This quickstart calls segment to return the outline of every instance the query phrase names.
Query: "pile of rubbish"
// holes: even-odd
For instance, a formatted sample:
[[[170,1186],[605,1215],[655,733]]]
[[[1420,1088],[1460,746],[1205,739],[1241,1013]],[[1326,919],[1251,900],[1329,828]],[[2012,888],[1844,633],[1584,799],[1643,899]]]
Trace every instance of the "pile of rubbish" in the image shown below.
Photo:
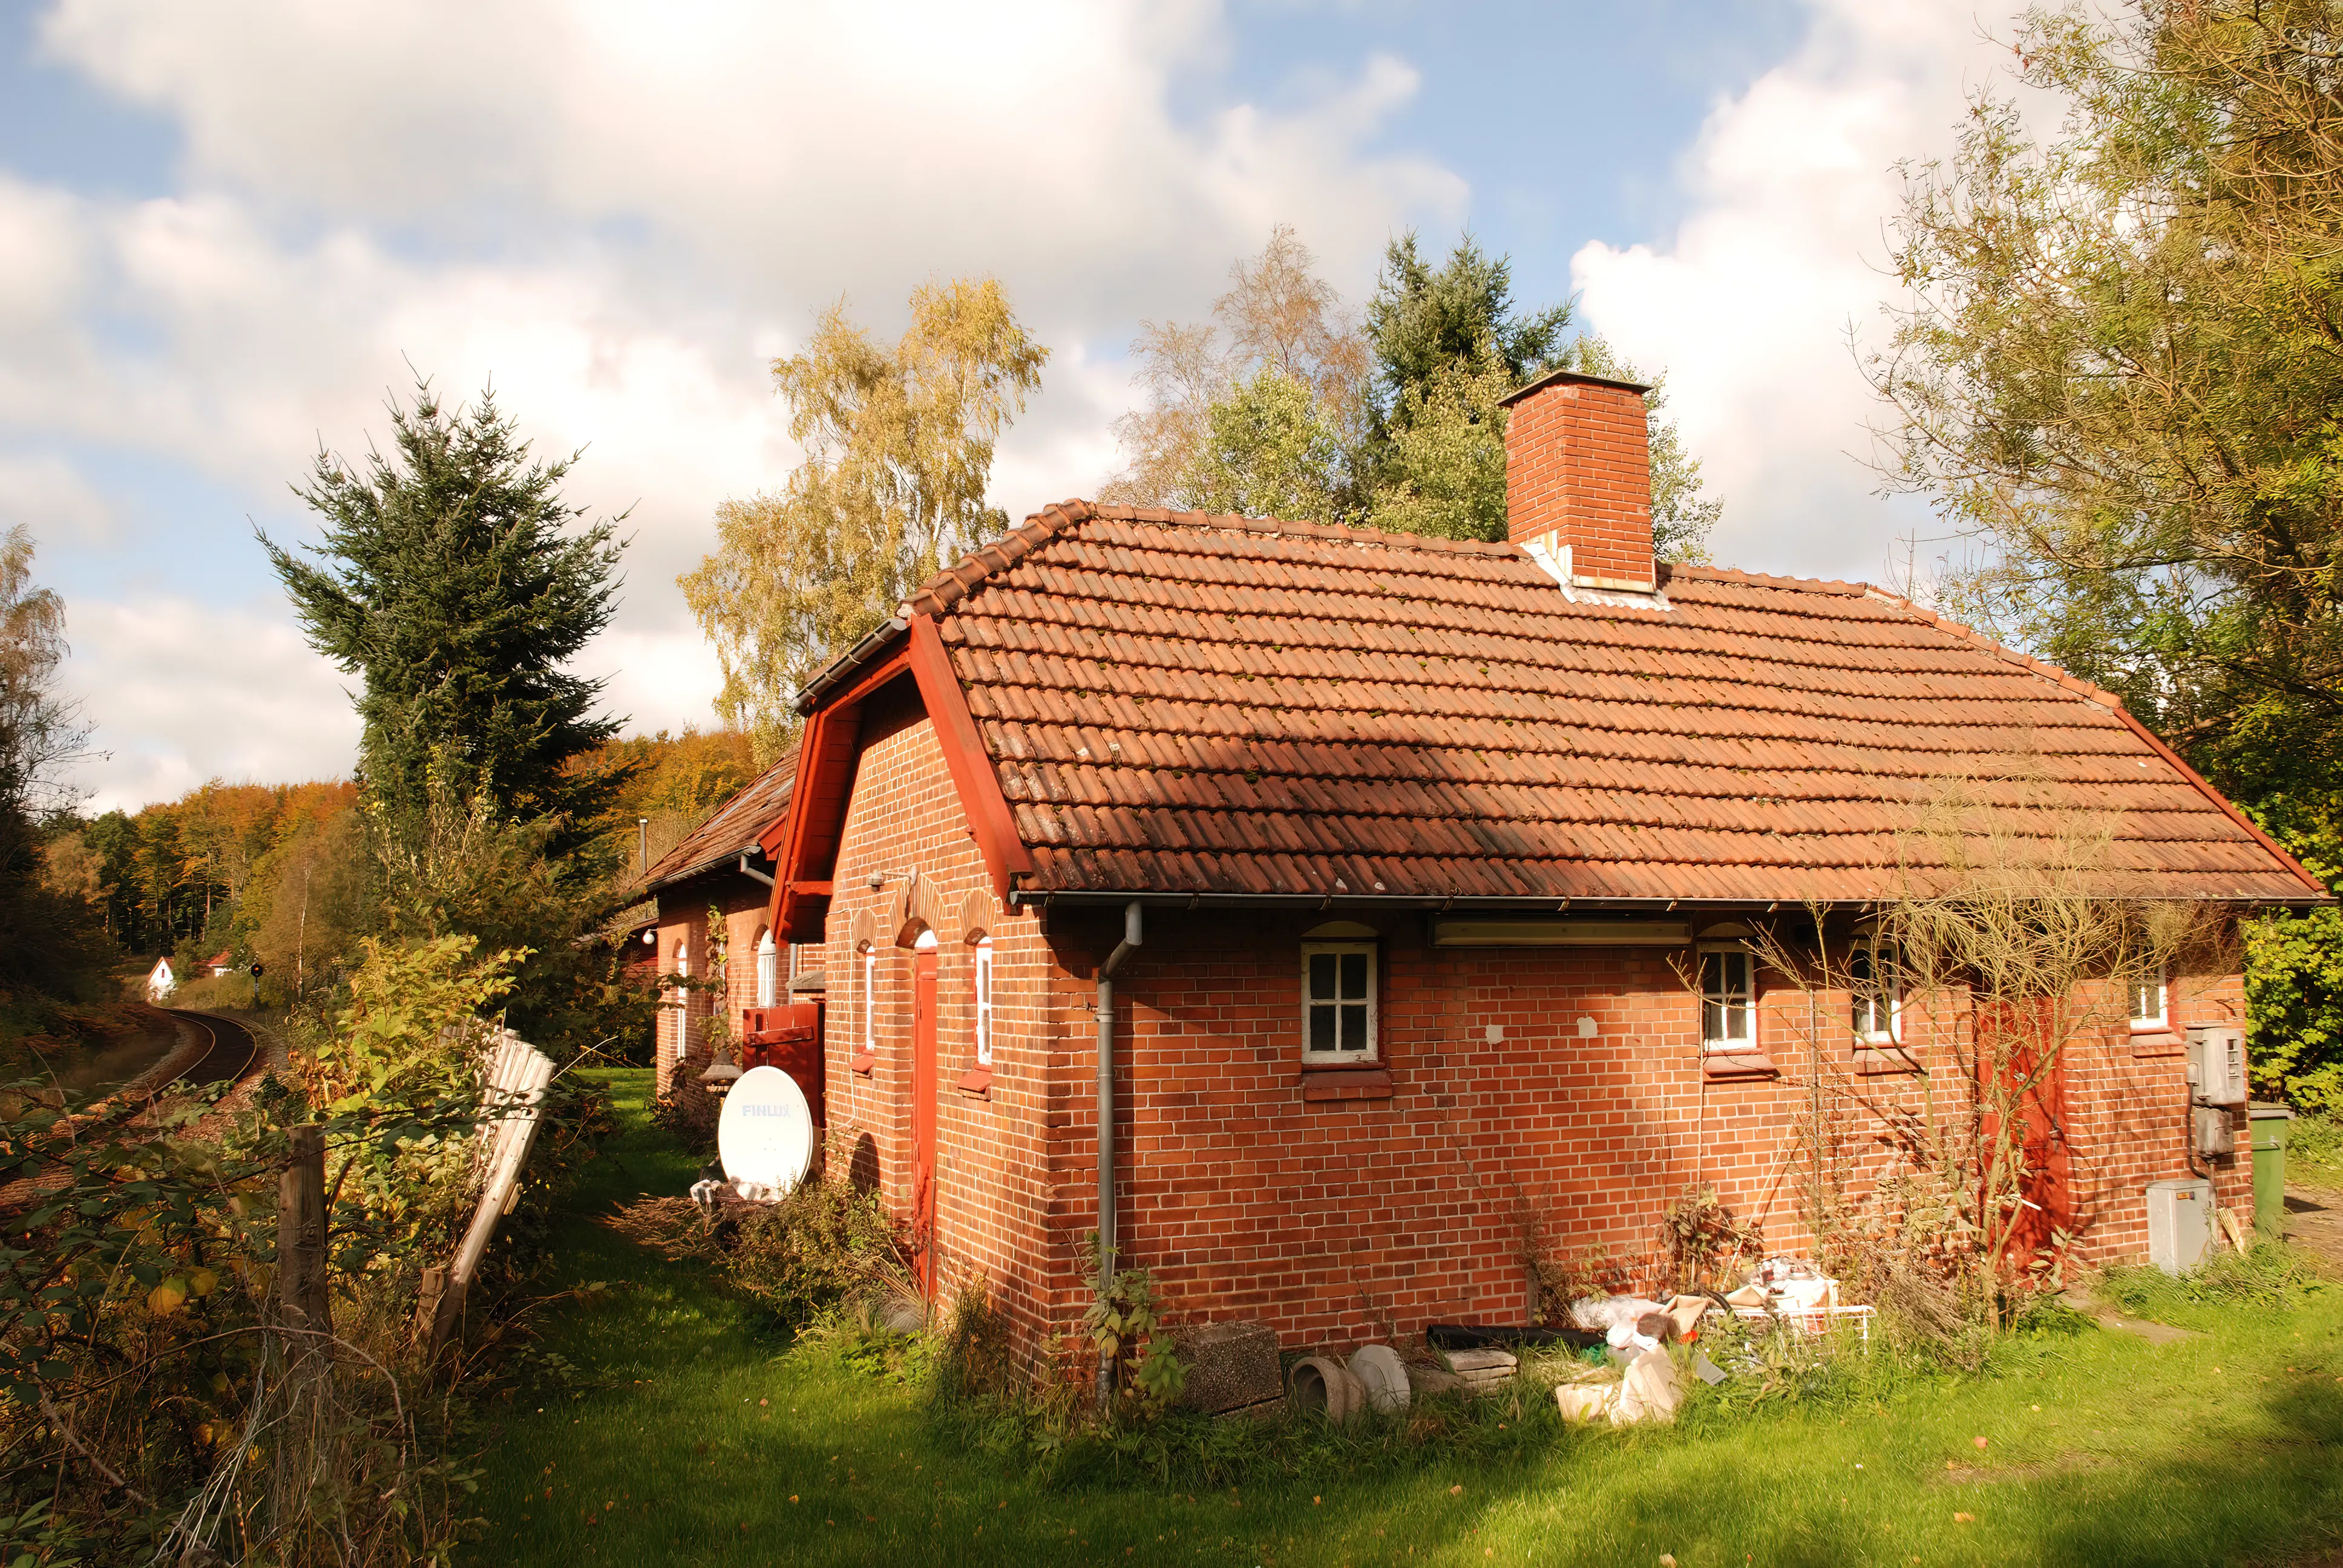
[[[789,1188],[737,1179],[705,1179],[693,1183],[689,1191],[689,1200],[705,1212],[712,1215],[729,1203],[776,1203],[789,1195]]]
[[[1699,1323],[1715,1304],[1706,1296],[1679,1294],[1665,1302],[1633,1296],[1587,1298],[1572,1303],[1566,1316],[1581,1331],[1601,1333],[1604,1350],[1604,1365],[1585,1365],[1573,1380],[1556,1388],[1557,1403],[1564,1418],[1575,1421],[1607,1420],[1614,1425],[1672,1421],[1684,1396],[1675,1361],[1667,1348],[1671,1343],[1697,1342]],[[1695,1352],[1691,1369],[1706,1382],[1722,1382],[1725,1374],[1701,1352]]]
[[[1367,1409],[1404,1411],[1413,1393],[1493,1391],[1517,1376],[1523,1349],[1574,1351],[1579,1362],[1555,1392],[1560,1412],[1570,1421],[1604,1420],[1615,1425],[1673,1421],[1684,1400],[1685,1373],[1715,1386],[1728,1376],[1698,1344],[1703,1321],[1712,1312],[1727,1312],[1743,1321],[1778,1323],[1798,1332],[1824,1332],[1837,1320],[1859,1320],[1867,1341],[1870,1307],[1842,1304],[1838,1282],[1804,1258],[1768,1257],[1742,1286],[1723,1295],[1676,1294],[1664,1301],[1633,1295],[1587,1297],[1571,1303],[1561,1324],[1529,1326],[1433,1323],[1425,1331],[1425,1342],[1441,1365],[1408,1365],[1388,1345],[1365,1345],[1345,1359],[1330,1352],[1304,1357],[1287,1371],[1284,1391],[1291,1404],[1339,1423]]]
[[[1857,1323],[1867,1343],[1872,1306],[1845,1304],[1841,1301],[1839,1282],[1806,1259],[1775,1255],[1763,1260],[1746,1283],[1721,1298],[1740,1318],[1749,1321],[1773,1320],[1806,1333],[1826,1332],[1842,1320]]]

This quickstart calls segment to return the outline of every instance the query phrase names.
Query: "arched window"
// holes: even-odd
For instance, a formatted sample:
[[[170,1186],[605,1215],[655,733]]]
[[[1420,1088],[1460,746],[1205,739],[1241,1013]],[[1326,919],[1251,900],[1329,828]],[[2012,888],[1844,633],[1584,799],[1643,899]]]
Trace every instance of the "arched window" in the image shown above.
[[[862,974],[863,993],[862,1001],[862,1054],[867,1058],[876,1056],[876,972],[878,955],[874,946],[866,946],[863,953]]]
[[[671,1011],[673,1020],[670,1051],[671,1071],[670,1085],[680,1080],[688,1052],[689,1007],[690,992],[681,985],[674,990]],[[687,939],[679,938],[675,950],[674,973],[680,980],[688,980],[690,972]]]
[[[770,1007],[778,1003],[779,970],[779,955],[771,930],[768,929],[761,933],[756,951],[756,970],[755,1006]]]
[[[989,937],[975,943],[973,971],[976,1062],[980,1067],[990,1067],[992,1062],[993,1008],[992,990],[993,970],[993,944]]]

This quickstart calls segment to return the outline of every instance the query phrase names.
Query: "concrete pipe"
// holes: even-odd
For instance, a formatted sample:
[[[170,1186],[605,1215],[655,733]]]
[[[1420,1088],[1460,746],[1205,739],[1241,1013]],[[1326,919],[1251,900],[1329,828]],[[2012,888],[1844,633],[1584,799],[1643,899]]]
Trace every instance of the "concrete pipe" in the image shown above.
[[[1346,1368],[1360,1384],[1368,1402],[1378,1411],[1390,1414],[1409,1408],[1411,1393],[1409,1374],[1394,1351],[1387,1345],[1375,1344],[1362,1347],[1350,1357]]]
[[[1310,1356],[1296,1362],[1288,1375],[1289,1397],[1296,1409],[1304,1413],[1322,1413],[1330,1423],[1342,1425],[1366,1404],[1365,1393],[1359,1382],[1338,1359],[1331,1356]]]

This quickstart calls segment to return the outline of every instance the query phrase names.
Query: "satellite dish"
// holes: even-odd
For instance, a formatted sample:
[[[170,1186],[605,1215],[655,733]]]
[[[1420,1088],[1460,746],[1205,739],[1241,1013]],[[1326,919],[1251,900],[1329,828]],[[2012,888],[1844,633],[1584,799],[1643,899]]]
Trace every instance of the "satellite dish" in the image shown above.
[[[808,1171],[813,1151],[813,1127],[807,1101],[793,1078],[777,1067],[759,1066],[743,1074],[725,1095],[718,1130],[719,1152],[726,1176],[734,1181],[769,1188],[784,1193],[793,1189]]]

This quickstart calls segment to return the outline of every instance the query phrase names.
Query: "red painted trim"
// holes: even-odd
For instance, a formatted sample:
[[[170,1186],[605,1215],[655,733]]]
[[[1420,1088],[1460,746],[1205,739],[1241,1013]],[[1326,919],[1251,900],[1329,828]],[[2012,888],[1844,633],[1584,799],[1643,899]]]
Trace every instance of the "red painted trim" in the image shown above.
[[[2281,862],[2323,900],[2332,900],[2326,886],[2183,760],[2119,702],[2112,709],[2132,731]]]
[[[921,613],[910,619],[909,662],[949,769],[999,898],[1008,900],[1011,874],[1032,872],[1031,858],[1018,835],[995,771],[986,753],[932,616]]]
[[[850,685],[830,695],[808,717],[788,812],[759,839],[759,848],[776,863],[775,886],[768,906],[768,925],[795,940],[811,940],[797,930],[799,918],[808,906],[829,898],[828,879],[804,876],[809,849],[822,833],[834,837],[842,826],[859,735],[860,702],[878,688],[906,672],[906,650],[900,642],[888,655],[867,667]]]

